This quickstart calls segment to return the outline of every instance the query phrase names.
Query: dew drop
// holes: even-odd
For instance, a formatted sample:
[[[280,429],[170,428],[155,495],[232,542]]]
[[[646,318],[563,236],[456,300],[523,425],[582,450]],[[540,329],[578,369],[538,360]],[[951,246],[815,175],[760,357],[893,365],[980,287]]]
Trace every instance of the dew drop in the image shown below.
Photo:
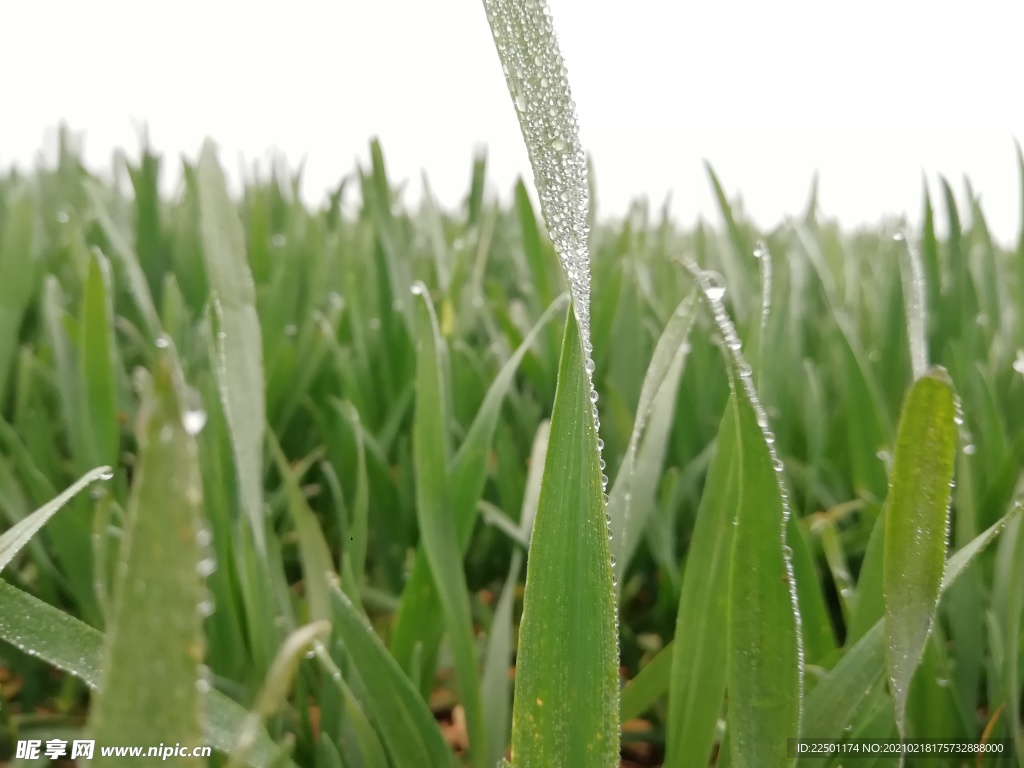
[[[198,409],[196,410],[186,410],[182,416],[182,425],[187,434],[194,436],[200,433],[204,427],[207,421],[207,415],[205,411]]]
[[[114,475],[113,469],[109,467],[105,467],[98,476],[99,480],[107,481],[112,479]]]
[[[156,347],[161,349],[165,349],[170,346],[170,342],[169,338],[165,335],[162,334],[156,338],[155,343]]]
[[[710,270],[704,270],[698,274],[698,278],[705,293],[708,299],[713,302],[717,302],[722,300],[726,292],[725,281],[720,273]]]
[[[1012,366],[1014,371],[1020,374],[1024,375],[1024,350],[1019,350],[1017,353],[1017,357]]]

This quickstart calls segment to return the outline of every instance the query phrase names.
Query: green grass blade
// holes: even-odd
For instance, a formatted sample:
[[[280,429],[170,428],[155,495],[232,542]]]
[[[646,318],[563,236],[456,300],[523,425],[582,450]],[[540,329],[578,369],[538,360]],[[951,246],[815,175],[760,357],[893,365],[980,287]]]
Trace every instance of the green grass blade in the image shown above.
[[[564,63],[554,31],[550,12],[544,0],[527,3],[516,0],[482,0],[534,173],[534,180],[549,235],[569,283],[584,351],[587,358],[591,356],[590,329],[590,261],[587,241],[589,208],[588,165],[578,136],[578,126]]]
[[[675,627],[669,693],[666,756],[665,768],[704,768],[710,759],[716,726],[726,686],[727,655],[726,650],[729,561],[734,535],[733,516],[738,502],[736,426],[735,411],[730,402],[722,418],[714,454],[699,507],[684,571]]]
[[[112,474],[111,468],[105,466],[93,469],[48,503],[11,527],[0,536],[0,572],[4,569],[46,523],[55,514],[76,495],[94,482],[111,478]]]
[[[380,740],[362,706],[323,645],[319,645],[315,650],[316,655],[341,693],[346,720],[350,726],[363,761],[364,768],[389,768],[383,745]]]
[[[324,638],[330,635],[331,627],[330,622],[321,620],[296,629],[283,642],[265,680],[254,708],[249,714],[238,735],[237,745],[231,755],[227,768],[236,768],[247,763],[263,729],[263,722],[272,716],[287,700],[299,665],[309,649],[321,643]]]
[[[635,421],[623,464],[609,495],[608,503],[613,557],[616,563],[616,574],[620,583],[634,551],[639,541],[646,515],[653,503],[653,494],[648,500],[647,509],[638,510],[638,524],[631,524],[631,511],[634,495],[652,486],[634,482],[639,446],[648,431],[649,420],[653,415],[655,426],[665,426],[654,443],[661,446],[660,456],[662,460],[675,404],[675,395],[682,372],[685,344],[693,325],[697,307],[696,297],[691,295],[682,302],[673,313],[657,343],[641,388]],[[655,472],[660,472],[662,461],[641,463],[645,468],[656,462]],[[652,413],[656,400],[664,403],[659,414]],[[659,396],[663,388],[668,392],[665,396]]]
[[[289,464],[273,432],[268,432],[268,440],[275,463],[284,482],[289,510],[294,522],[299,540],[304,578],[305,593],[309,604],[310,618],[315,621],[328,621],[331,615],[328,579],[335,571],[327,544],[315,515],[302,493],[300,478]]]
[[[496,604],[489,633],[482,677],[482,691],[485,717],[489,728],[489,765],[496,765],[505,754],[511,713],[511,683],[508,672],[512,657],[515,595],[523,562],[523,552],[517,548],[513,553],[507,576]],[[528,543],[536,513],[542,480],[544,460],[550,435],[550,422],[542,422],[535,437],[531,452],[527,484],[517,533]]]
[[[127,746],[159,741],[198,746],[202,737],[202,685],[208,685],[200,676],[205,644],[199,606],[203,599],[204,584],[198,570],[203,554],[200,543],[202,490],[196,441],[183,422],[183,384],[169,354],[159,357],[153,381],[146,381],[138,430],[140,457],[128,506],[111,622],[106,641],[102,691],[92,706],[90,727],[100,744]],[[171,759],[176,764],[188,764],[188,758]]]
[[[0,273],[5,277],[0,283],[0,404],[4,404],[12,367],[18,347],[19,334],[24,315],[30,304],[35,285],[36,261],[35,250],[36,198],[26,185],[20,185],[8,207],[3,235],[0,239]]]
[[[416,283],[413,288],[417,330],[417,348],[416,403],[413,439],[416,479],[416,508],[422,544],[436,584],[454,654],[462,703],[465,710],[473,764],[479,768],[487,765],[486,731],[481,700],[476,646],[473,634],[467,586],[451,510],[448,470],[447,422],[442,377],[442,353],[436,319],[424,284]]]
[[[205,142],[197,169],[200,223],[205,263],[218,322],[216,338],[217,373],[223,407],[228,421],[238,478],[238,490],[243,510],[251,525],[258,548],[263,551],[265,547],[263,515],[263,441],[265,425],[265,401],[261,332],[255,304],[255,289],[246,254],[243,232],[237,213],[228,195],[224,178],[213,143]]]
[[[768,430],[768,419],[757,397],[750,368],[740,353],[740,341],[722,303],[725,287],[709,272],[696,275],[723,337],[726,365],[733,394],[730,403],[735,419],[737,453],[736,464],[738,487],[729,581],[727,688],[729,692],[728,720],[732,743],[731,759],[737,766],[788,765],[788,734],[799,732],[803,681],[800,616],[789,548],[786,544],[786,527],[789,515],[787,495],[781,479],[782,465],[774,450],[774,437]]]
[[[0,638],[25,652],[30,652],[40,659],[80,679],[95,691],[100,690],[104,637],[99,631],[28,594],[0,580]],[[247,714],[243,708],[216,690],[209,690],[206,698],[203,742],[226,754],[234,748],[236,736]],[[279,749],[263,731],[249,757],[249,765],[255,768],[269,768],[276,763]]]
[[[589,381],[584,368],[584,351],[574,311],[570,311],[565,333],[541,491],[530,547],[519,644],[512,738],[512,760],[516,768],[609,768],[619,763],[618,658],[614,587],[594,422],[591,411]]]
[[[887,507],[883,568],[883,582],[887,622],[887,667],[893,695],[897,726],[903,734],[906,726],[904,717],[910,682],[919,663],[935,616],[945,561],[946,543],[957,437],[954,396],[950,382],[943,369],[934,369],[915,383],[908,396],[897,435],[891,486]]]
[[[137,311],[148,341],[155,342],[161,332],[161,323],[146,276],[135,250],[120,227],[115,224],[109,213],[102,188],[95,182],[88,180],[83,187],[90,201],[98,224],[105,235],[110,247],[109,252],[122,271],[129,288],[128,294]]]
[[[925,375],[928,369],[927,325],[926,304],[926,290],[923,264],[920,255],[903,234],[898,234],[895,238],[900,257],[900,268],[903,285],[906,320],[913,376],[915,380]]]
[[[1018,174],[1020,182],[1021,202],[1021,228],[1017,245],[1015,270],[1017,277],[1017,301],[1018,333],[1017,340],[1018,344],[1024,344],[1024,152],[1019,141],[1015,140]]]
[[[84,396],[88,407],[83,409],[91,456],[91,463],[115,465],[120,461],[120,427],[118,421],[118,394],[115,373],[115,360],[114,317],[108,261],[98,251],[90,256],[79,330],[79,367]]]
[[[1003,676],[997,690],[1002,703],[1006,708],[1006,717],[1010,733],[1014,739],[1018,764],[1024,767],[1024,725],[1021,720],[1020,685],[1021,660],[1024,655],[1024,627],[1021,620],[1024,615],[1024,527],[1019,518],[1009,525],[1006,537],[1001,541],[997,560],[993,599],[1002,627]]]
[[[884,618],[880,618],[844,655],[836,665],[807,696],[805,703],[806,716],[801,732],[802,738],[840,738],[865,698],[871,694],[872,686],[882,678],[885,672],[886,634]],[[984,549],[991,544],[1009,522],[1017,517],[1024,507],[1018,503],[1000,520],[950,557],[947,563],[941,586],[942,593],[956,582],[966,569]]]
[[[620,705],[620,721],[625,722],[638,717],[669,689],[674,651],[674,641],[671,641],[656,654],[622,690]]]
[[[444,741],[435,719],[416,689],[378,639],[362,614],[336,585],[332,585],[331,591],[334,629],[362,679],[373,682],[366,686],[366,704],[377,722],[381,725],[381,735],[396,766],[426,766],[446,768],[455,766],[454,758]]]
[[[505,401],[521,362],[546,326],[566,304],[568,297],[563,294],[551,304],[495,376],[466,436],[452,460],[450,487],[452,498],[452,507],[460,553],[464,554],[469,544],[476,518],[477,503],[486,485],[488,456]],[[433,660],[443,627],[439,600],[425,553],[419,548],[410,577],[403,591],[401,603],[394,625],[390,650],[403,669],[411,670],[416,647],[419,643],[425,651],[422,657]],[[418,684],[426,696],[432,683],[433,661],[421,666],[421,675]]]

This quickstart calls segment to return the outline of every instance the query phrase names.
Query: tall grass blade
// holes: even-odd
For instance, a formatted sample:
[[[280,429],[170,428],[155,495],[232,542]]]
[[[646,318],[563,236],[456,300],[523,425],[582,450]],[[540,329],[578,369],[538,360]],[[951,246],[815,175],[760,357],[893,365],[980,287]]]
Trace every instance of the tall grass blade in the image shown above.
[[[37,263],[35,252],[36,210],[37,205],[35,196],[27,184],[19,184],[8,204],[4,231],[0,240],[0,273],[5,277],[0,283],[0,405],[6,401],[6,394],[18,346],[19,335],[24,315],[30,304],[35,287]]]
[[[511,683],[508,672],[512,657],[514,601],[524,557],[523,551],[517,548],[513,553],[507,576],[496,604],[489,633],[481,684],[485,716],[489,729],[489,765],[496,765],[504,755],[508,737],[508,726],[511,713]],[[530,465],[517,534],[528,543],[535,518],[543,475],[544,461],[550,434],[550,422],[542,422],[535,436],[530,456]]]
[[[729,571],[735,528],[732,524],[739,497],[736,411],[730,400],[721,421],[713,457],[699,506],[684,570],[671,654],[671,675],[665,678],[669,692],[665,768],[705,768],[710,760],[717,722],[726,688],[727,662],[727,624]]]
[[[898,729],[905,734],[905,714],[910,682],[921,659],[936,611],[944,569],[957,436],[954,394],[945,370],[935,368],[914,384],[905,403],[897,436],[890,492],[887,503],[883,569],[883,585],[886,611],[887,665]]]
[[[299,665],[309,649],[322,642],[332,632],[329,621],[320,620],[299,628],[285,639],[269,671],[254,708],[249,714],[238,735],[237,744],[228,764],[228,768],[239,768],[247,763],[263,728],[263,722],[272,716],[287,700]]]
[[[126,518],[111,621],[106,640],[102,692],[96,697],[91,712],[90,728],[100,744],[125,746],[160,742],[199,746],[202,738],[202,704],[205,681],[200,670],[206,650],[199,604],[204,601],[204,587],[199,565],[204,555],[201,545],[202,488],[196,439],[184,422],[183,383],[169,353],[159,357],[152,381],[144,381],[142,410],[138,424],[140,456]],[[188,764],[188,758],[170,758],[170,764]]]
[[[799,732],[803,683],[800,613],[786,531],[789,514],[788,497],[781,478],[782,464],[774,449],[775,437],[768,431],[768,420],[755,392],[751,368],[742,358],[740,341],[722,303],[724,287],[716,273],[699,272],[697,278],[723,338],[736,433],[738,493],[730,567],[728,610],[728,661],[727,686],[729,693],[728,723],[732,742],[732,761],[736,766],[787,765],[788,734]]]
[[[676,308],[657,343],[641,388],[637,413],[624,460],[608,498],[608,510],[612,540],[612,552],[616,565],[617,579],[620,583],[639,540],[646,514],[653,503],[653,492],[637,518],[638,524],[630,524],[634,493],[651,487],[642,483],[635,487],[637,457],[641,441],[648,433],[648,424],[654,406],[663,388],[668,392],[663,398],[666,410],[673,408],[686,351],[685,345],[695,318],[697,306],[695,295],[690,295]],[[668,427],[672,424],[672,412],[655,414],[655,425]],[[668,433],[663,429],[658,442],[663,456]],[[654,471],[659,473],[662,462],[658,461]]]
[[[539,503],[531,539],[518,652],[512,735],[512,761],[516,768],[610,768],[618,763],[618,655],[615,610],[615,595],[596,441],[582,343],[574,311],[570,311],[565,334]]]
[[[90,463],[116,465],[120,458],[120,426],[118,420],[118,394],[115,373],[115,358],[114,319],[109,266],[104,256],[96,251],[90,256],[84,296],[79,338],[79,366],[86,407],[83,411],[87,426],[86,433],[88,437],[91,458]]]
[[[565,66],[554,31],[550,10],[544,0],[482,0],[529,155],[542,210],[549,234],[569,283],[585,355],[589,359],[593,349],[590,340],[590,262],[587,242],[589,203],[588,165],[579,139],[578,126]]]
[[[1018,333],[1017,340],[1018,344],[1024,345],[1024,151],[1021,147],[1019,140],[1015,140],[1015,145],[1020,186],[1021,202],[1021,227],[1016,252],[1016,259],[1015,272],[1017,276],[1017,301]]]
[[[927,339],[926,291],[924,271],[920,255],[904,234],[900,233],[893,238],[899,250],[900,268],[903,285],[905,311],[913,377],[917,380],[926,374],[929,367]]]
[[[462,703],[466,714],[473,764],[479,768],[487,765],[486,731],[481,700],[475,639],[473,635],[468,593],[456,531],[450,513],[451,508],[448,469],[447,421],[442,376],[443,362],[436,319],[424,284],[416,283],[413,287],[417,333],[416,411],[413,432],[413,447],[416,477],[416,508],[421,539],[437,588],[455,658]]]
[[[805,703],[806,716],[801,732],[803,738],[839,738],[851,722],[864,699],[870,695],[872,688],[885,674],[884,660],[887,648],[885,618],[880,618],[846,652],[836,665],[807,696]],[[941,584],[940,594],[949,589],[983,550],[997,538],[1007,524],[1016,519],[1024,508],[1018,503],[1000,520],[951,556],[948,560]],[[801,759],[801,766],[809,763]]]
[[[450,483],[453,515],[459,547],[460,556],[465,554],[473,531],[478,501],[486,485],[488,457],[504,403],[522,360],[551,320],[566,306],[569,297],[564,293],[550,305],[499,371],[490,386],[466,436],[452,460]],[[403,669],[410,672],[417,644],[423,649],[421,659],[432,660],[422,665],[418,683],[423,693],[428,695],[433,676],[433,663],[444,623],[436,588],[425,553],[419,548],[410,576],[403,591],[400,607],[394,622],[390,650]]]
[[[110,467],[103,466],[90,471],[47,504],[21,520],[0,535],[0,572],[4,569],[46,523],[55,514],[75,496],[96,481],[110,479],[112,472]]]
[[[337,585],[331,585],[331,596],[334,629],[362,679],[373,683],[366,685],[366,704],[376,722],[382,725],[381,736],[396,766],[428,766],[442,768],[454,768],[455,760],[444,741],[436,721],[419,693],[378,639],[364,617]]]
[[[217,361],[216,370],[222,403],[229,427],[242,509],[248,519],[260,552],[266,547],[263,517],[263,443],[265,424],[265,403],[261,332],[255,304],[255,288],[246,255],[243,231],[236,211],[228,195],[223,174],[212,142],[207,141],[203,147],[196,172],[203,251],[218,328],[215,342]]]

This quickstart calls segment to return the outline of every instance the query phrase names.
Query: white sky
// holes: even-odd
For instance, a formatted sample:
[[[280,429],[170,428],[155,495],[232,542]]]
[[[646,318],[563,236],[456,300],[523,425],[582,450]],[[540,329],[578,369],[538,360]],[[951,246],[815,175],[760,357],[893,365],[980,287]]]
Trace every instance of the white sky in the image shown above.
[[[972,0],[971,4],[917,0],[862,0],[857,3],[786,0],[629,1],[550,0],[578,109],[584,146],[595,158],[600,213],[622,214],[633,197],[646,193],[656,205],[673,189],[672,211],[686,225],[702,214],[718,223],[701,160],[710,159],[730,194],[739,191],[755,220],[768,227],[803,209],[814,169],[820,170],[822,208],[850,226],[901,213],[919,221],[924,173],[935,192],[938,173],[945,174],[960,195],[965,173],[982,196],[987,219],[1000,240],[1016,239],[1022,207],[1012,139],[1023,140],[1024,6],[1019,0]],[[392,178],[409,180],[410,201],[417,199],[422,170],[444,206],[456,206],[466,192],[473,147],[488,144],[491,184],[507,200],[516,174],[530,178],[528,161],[480,0],[292,0],[267,4],[237,0],[89,0],[3,0],[0,15],[0,165],[29,165],[61,119],[85,136],[87,163],[105,171],[114,147],[138,148],[138,125],[147,122],[154,147],[172,157],[196,155],[205,135],[216,139],[229,174],[277,147],[293,165],[306,157],[305,195],[314,201],[366,156],[369,137],[380,136]]]

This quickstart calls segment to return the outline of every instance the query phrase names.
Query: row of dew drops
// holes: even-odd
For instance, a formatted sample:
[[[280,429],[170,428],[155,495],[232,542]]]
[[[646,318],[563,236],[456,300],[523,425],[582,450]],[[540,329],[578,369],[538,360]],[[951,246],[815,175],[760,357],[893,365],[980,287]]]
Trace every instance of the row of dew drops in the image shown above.
[[[693,274],[710,308],[721,338],[721,344],[730,371],[729,382],[735,396],[737,385],[743,388],[743,394],[753,409],[773,466],[781,500],[780,538],[787,583],[796,624],[798,667],[802,679],[803,669],[803,645],[801,641],[801,618],[792,563],[793,550],[786,542],[786,527],[791,513],[788,491],[783,477],[784,465],[777,452],[775,435],[771,430],[767,414],[756,391],[752,367],[745,359],[742,352],[742,343],[724,304],[726,285],[724,277],[716,271],[701,268],[693,262],[686,262],[685,266]],[[752,255],[760,262],[762,281],[762,326],[766,323],[770,308],[771,254],[764,242],[758,242]],[[739,520],[733,519],[733,525],[737,525]]]

